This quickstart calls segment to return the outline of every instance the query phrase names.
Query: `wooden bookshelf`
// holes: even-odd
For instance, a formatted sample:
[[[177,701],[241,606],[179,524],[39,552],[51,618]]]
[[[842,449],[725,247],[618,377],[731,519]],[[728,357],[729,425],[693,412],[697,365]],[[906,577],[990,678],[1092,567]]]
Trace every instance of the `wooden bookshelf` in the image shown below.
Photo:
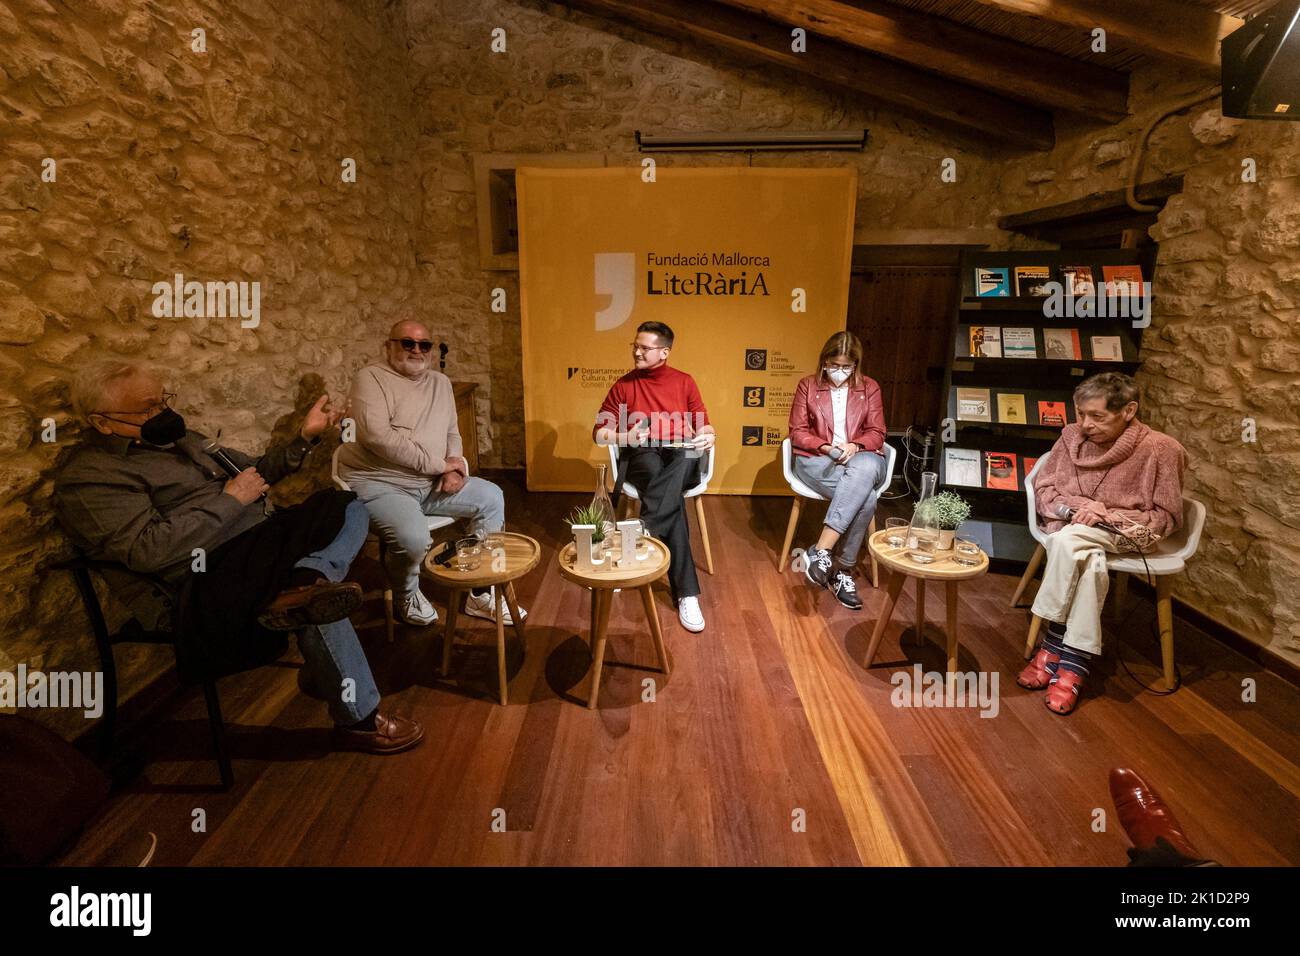
[[[1134,374],[1138,368],[1143,327],[1134,299],[1122,305],[1117,298],[1105,299],[1106,316],[1046,315],[1044,298],[1015,294],[1015,266],[1046,266],[1050,271],[1050,281],[1064,284],[1061,266],[1090,266],[1095,286],[1102,287],[1105,266],[1139,266],[1144,282],[1154,281],[1155,249],[1086,249],[1009,252],[963,251],[960,263],[961,292],[953,316],[944,385],[950,428],[941,429],[938,451],[939,485],[968,498],[973,514],[964,527],[993,558],[1028,561],[1035,544],[1028,531],[1023,462],[1051,450],[1061,428],[1040,423],[1038,401],[1064,402],[1066,423],[1075,421],[1072,397],[1075,386],[1091,375],[1110,370]],[[971,326],[997,328],[1000,346],[1007,328],[1031,331],[1034,342],[1034,357],[972,355]],[[946,459],[949,448],[977,453],[979,487],[950,483]],[[976,295],[976,268],[1007,269],[1012,296],[980,297]],[[989,488],[989,454],[1015,456],[1014,489]],[[1078,330],[1078,357],[1046,357],[1047,330]],[[999,415],[998,395],[1022,395],[1025,421],[1005,421]],[[1091,337],[1119,338],[1121,361],[1094,358]],[[977,409],[982,398],[988,421],[969,420],[961,414]],[[959,407],[959,389],[968,390],[966,407]],[[1023,344],[1029,337],[1022,333],[1013,337]],[[951,429],[954,441],[942,440]],[[1056,340],[1073,337],[1052,333]]]

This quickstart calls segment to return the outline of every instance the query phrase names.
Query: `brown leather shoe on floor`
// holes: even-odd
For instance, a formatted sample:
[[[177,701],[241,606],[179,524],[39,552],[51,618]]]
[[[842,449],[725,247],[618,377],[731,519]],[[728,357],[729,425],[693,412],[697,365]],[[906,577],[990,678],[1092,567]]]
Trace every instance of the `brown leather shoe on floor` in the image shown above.
[[[352,582],[331,582],[323,579],[310,585],[285,589],[258,615],[258,622],[269,630],[295,630],[304,626],[328,623],[345,618],[362,604],[362,590],[359,584]]]
[[[411,719],[395,716],[388,716],[377,712],[374,718],[376,730],[366,731],[340,727],[335,728],[336,748],[343,750],[353,750],[376,754],[391,754],[406,750],[416,745],[422,740],[424,733],[422,725]]]
[[[1180,855],[1199,860],[1201,855],[1190,842],[1174,814],[1155,789],[1133,770],[1125,768],[1114,768],[1109,773],[1109,787],[1121,826],[1137,850],[1149,850],[1155,846],[1157,837],[1163,837]]]

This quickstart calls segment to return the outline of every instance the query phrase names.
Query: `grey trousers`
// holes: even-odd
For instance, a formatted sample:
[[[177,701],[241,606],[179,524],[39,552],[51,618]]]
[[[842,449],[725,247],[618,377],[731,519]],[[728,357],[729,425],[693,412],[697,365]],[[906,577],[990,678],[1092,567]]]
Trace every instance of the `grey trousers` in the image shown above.
[[[824,455],[811,457],[795,456],[793,464],[796,475],[808,486],[831,501],[824,523],[841,535],[836,548],[838,562],[841,567],[850,568],[856,565],[865,534],[875,511],[886,469],[885,458],[873,452],[863,451],[854,455],[846,465],[841,465]]]

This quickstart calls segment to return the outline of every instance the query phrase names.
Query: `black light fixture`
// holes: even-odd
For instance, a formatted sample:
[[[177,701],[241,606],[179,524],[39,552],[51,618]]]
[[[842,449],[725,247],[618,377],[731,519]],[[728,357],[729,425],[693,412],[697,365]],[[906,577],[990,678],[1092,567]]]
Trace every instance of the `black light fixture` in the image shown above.
[[[1224,116],[1247,119],[1300,120],[1300,0],[1282,0],[1269,9],[1257,14],[1222,40],[1221,51],[1222,87],[1222,112]]]
[[[635,134],[638,148],[643,152],[742,151],[783,151],[816,150],[860,151],[865,148],[868,133],[866,129],[844,131],[759,132],[745,133],[723,132],[672,133],[652,134],[637,130]]]

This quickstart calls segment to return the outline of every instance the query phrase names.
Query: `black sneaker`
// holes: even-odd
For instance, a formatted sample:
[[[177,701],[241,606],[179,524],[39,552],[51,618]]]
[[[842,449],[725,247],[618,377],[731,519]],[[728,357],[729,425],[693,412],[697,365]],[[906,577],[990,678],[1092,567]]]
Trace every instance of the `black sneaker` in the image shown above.
[[[830,551],[826,549],[819,549],[815,545],[810,547],[805,551],[806,565],[805,573],[809,581],[820,587],[828,587],[832,562]]]
[[[863,603],[856,592],[856,585],[851,574],[848,570],[840,568],[835,573],[830,585],[830,589],[840,603],[850,609],[856,611],[862,609]]]

